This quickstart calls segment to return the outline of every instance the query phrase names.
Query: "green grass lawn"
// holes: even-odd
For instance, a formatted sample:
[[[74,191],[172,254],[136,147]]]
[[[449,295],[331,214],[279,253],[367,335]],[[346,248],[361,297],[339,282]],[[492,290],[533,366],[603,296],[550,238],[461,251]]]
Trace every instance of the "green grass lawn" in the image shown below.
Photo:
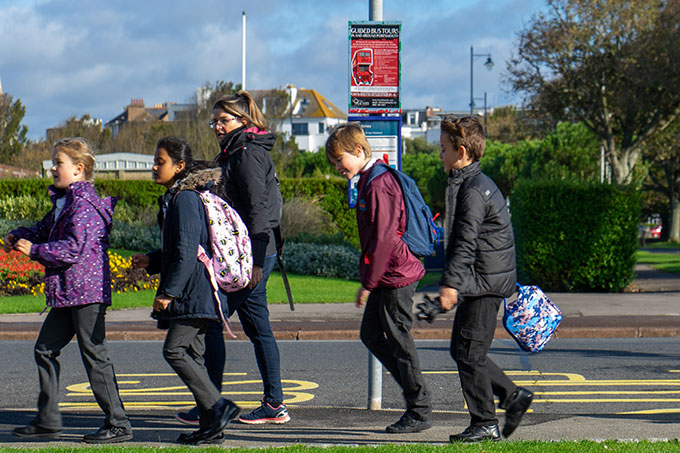
[[[289,274],[288,277],[293,297],[294,303],[326,303],[353,302],[359,283],[354,281],[349,281],[341,279],[294,275]],[[40,312],[45,306],[45,296],[6,296],[0,298],[0,314],[15,313],[25,313]],[[151,307],[155,293],[151,290],[112,295],[113,300],[112,309],[119,309],[143,307]],[[288,303],[283,281],[280,273],[276,271],[271,274],[267,287],[268,293],[268,302],[273,303]]]
[[[637,253],[638,263],[644,264],[648,264],[657,269],[662,271],[680,274],[680,253],[662,253],[643,251],[638,251]]]
[[[657,241],[659,242],[653,242],[649,240],[648,240],[643,248],[654,249],[680,249],[680,243],[663,242]]]
[[[241,448],[227,449],[231,453],[251,453],[255,452],[278,453],[362,453],[388,452],[393,453],[429,453],[452,452],[487,453],[564,453],[626,452],[653,453],[680,452],[680,444],[676,441],[651,442],[647,441],[629,442],[606,441],[602,442],[588,441],[503,441],[495,443],[485,442],[475,444],[435,445],[419,444],[397,445],[308,447],[301,445],[286,447],[264,448]],[[34,451],[48,451],[52,453],[67,453],[75,451],[90,451],[102,453],[120,452],[125,453],[150,453],[158,451],[155,447],[114,445],[71,447],[61,447],[57,445],[50,445]],[[225,448],[217,447],[199,447],[190,447],[191,451],[200,451],[223,452]],[[177,453],[187,451],[187,447],[163,447],[163,451],[169,453]],[[34,449],[7,448],[3,447],[2,451],[20,452],[33,451]]]

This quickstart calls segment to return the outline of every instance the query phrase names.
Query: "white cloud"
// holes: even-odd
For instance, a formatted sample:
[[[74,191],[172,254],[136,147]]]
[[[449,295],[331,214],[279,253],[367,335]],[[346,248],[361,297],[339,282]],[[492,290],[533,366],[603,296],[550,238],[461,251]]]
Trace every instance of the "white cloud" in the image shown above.
[[[166,101],[185,102],[205,81],[230,80],[241,82],[241,10],[247,10],[247,88],[254,89],[281,87],[289,83],[317,90],[343,109],[347,106],[347,21],[368,19],[368,0],[262,0],[255,3],[248,0],[203,0],[199,2],[179,2],[122,0],[114,2],[93,2],[86,0],[43,0],[35,2],[5,0],[0,11],[0,74],[4,90],[23,102],[27,109],[25,120],[32,138],[43,137],[45,129],[58,124],[70,116],[89,113],[106,121],[117,115],[132,98],[143,98],[149,104]],[[496,104],[509,98],[499,87],[500,76],[510,55],[516,32],[537,8],[540,0],[497,0],[493,2],[438,0],[425,3],[402,0],[390,0],[383,3],[383,20],[402,20],[402,107],[437,105],[447,109],[466,109],[469,102],[469,48],[492,54],[497,66],[488,74],[480,61],[475,61],[475,96],[481,96],[487,90],[490,102]]]

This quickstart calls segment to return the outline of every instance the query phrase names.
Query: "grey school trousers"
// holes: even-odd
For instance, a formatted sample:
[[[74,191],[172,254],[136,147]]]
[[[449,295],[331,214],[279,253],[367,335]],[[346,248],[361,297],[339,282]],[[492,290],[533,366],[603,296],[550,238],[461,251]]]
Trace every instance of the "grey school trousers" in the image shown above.
[[[424,381],[414,340],[410,332],[413,322],[413,297],[417,283],[401,288],[378,287],[371,292],[367,300],[360,330],[361,340],[366,346],[387,369],[402,388],[408,411],[416,418],[420,420],[431,420],[431,398]]]
[[[34,348],[34,356],[38,369],[40,389],[38,400],[38,413],[34,421],[36,425],[50,429],[62,429],[62,419],[58,408],[59,398],[59,382],[60,364],[58,358],[62,349],[76,336],[81,355],[94,397],[105,414],[106,425],[131,429],[130,423],[126,415],[119,395],[118,386],[113,366],[109,358],[105,340],[105,323],[106,305],[99,303],[80,306],[50,309],[42,326]]]
[[[209,410],[221,399],[221,394],[212,382],[204,365],[205,341],[205,333],[210,323],[215,324],[215,320],[194,318],[192,319],[183,319],[171,320],[163,348],[163,354],[165,359],[192,393],[198,406],[201,426],[210,421]]]

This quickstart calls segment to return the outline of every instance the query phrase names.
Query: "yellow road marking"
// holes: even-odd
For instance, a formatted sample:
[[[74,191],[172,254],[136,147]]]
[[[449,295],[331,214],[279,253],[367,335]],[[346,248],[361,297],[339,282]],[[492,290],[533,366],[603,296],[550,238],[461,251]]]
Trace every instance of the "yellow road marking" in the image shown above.
[[[645,410],[625,412],[620,412],[617,414],[623,415],[646,414],[669,414],[680,413],[680,408],[670,408],[668,409],[657,409]]]
[[[315,396],[307,391],[318,388],[318,384],[310,381],[282,379],[284,399],[285,404],[294,404],[312,400]],[[178,398],[176,397],[193,396],[185,385],[173,386],[138,388],[122,388],[118,391],[122,397],[147,396],[157,397],[157,396]],[[259,396],[263,393],[258,390],[239,390],[233,386],[243,386],[262,385],[262,380],[239,380],[237,381],[224,381],[222,386],[230,386],[231,391],[223,391],[222,394],[231,398],[235,396],[255,395]],[[185,401],[164,401],[160,402],[124,401],[125,407],[146,408],[154,408],[165,407],[174,408],[195,405],[194,399]],[[67,396],[93,398],[89,382],[81,382],[67,387]],[[62,407],[98,407],[95,402],[89,401],[85,402],[63,402],[58,405]],[[117,376],[138,377],[173,377],[177,378],[177,374],[167,373],[156,373],[152,374],[126,374]],[[255,401],[235,401],[238,405],[246,407],[257,407],[262,403],[259,399]],[[134,385],[143,384],[141,380],[129,381],[120,380],[118,385]],[[247,376],[247,373],[225,373],[225,376]]]

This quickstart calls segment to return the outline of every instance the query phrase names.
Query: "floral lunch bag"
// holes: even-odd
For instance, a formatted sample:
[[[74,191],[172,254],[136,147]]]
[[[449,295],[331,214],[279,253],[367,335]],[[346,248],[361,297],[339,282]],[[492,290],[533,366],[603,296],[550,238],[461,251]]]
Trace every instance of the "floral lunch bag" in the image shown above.
[[[522,350],[529,352],[537,352],[543,349],[552,336],[561,321],[563,316],[560,310],[544,293],[538,286],[523,286],[517,283],[519,295],[515,301],[505,302],[505,312],[503,318],[503,324],[506,330],[516,341]]]

